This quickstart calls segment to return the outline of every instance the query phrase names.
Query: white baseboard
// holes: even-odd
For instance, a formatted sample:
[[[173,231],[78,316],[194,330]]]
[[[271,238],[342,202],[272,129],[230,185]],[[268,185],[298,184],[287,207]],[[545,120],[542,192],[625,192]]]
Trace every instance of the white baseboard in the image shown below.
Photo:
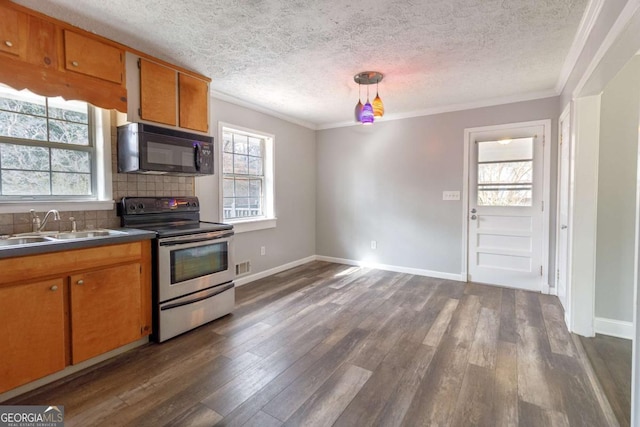
[[[461,274],[447,273],[421,269],[383,264],[339,258],[323,256],[316,256],[316,260],[365,267],[389,271],[437,278],[457,281],[466,282],[466,278]]]
[[[594,325],[596,333],[626,339],[633,339],[634,331],[633,323],[624,321],[596,317]]]
[[[287,263],[276,267],[253,274],[246,276],[241,277],[235,280],[234,282],[236,286],[242,286],[251,282],[273,275],[309,262],[315,261],[317,257],[314,255],[308,257]]]

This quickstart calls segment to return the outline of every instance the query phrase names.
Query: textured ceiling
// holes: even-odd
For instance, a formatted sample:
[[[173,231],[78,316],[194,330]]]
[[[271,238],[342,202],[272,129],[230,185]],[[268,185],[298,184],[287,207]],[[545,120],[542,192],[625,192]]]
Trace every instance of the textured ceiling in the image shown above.
[[[211,90],[320,127],[351,120],[359,92],[352,75],[365,70],[377,70],[386,75],[379,88],[387,114],[393,116],[454,105],[479,103],[483,100],[553,92],[588,0],[375,0],[347,3],[340,0],[182,0],[18,0],[16,2],[213,78]]]

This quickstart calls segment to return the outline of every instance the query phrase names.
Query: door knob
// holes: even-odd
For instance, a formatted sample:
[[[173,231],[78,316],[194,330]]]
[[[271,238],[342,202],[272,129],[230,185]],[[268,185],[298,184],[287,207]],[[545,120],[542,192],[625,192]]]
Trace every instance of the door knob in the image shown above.
[[[477,216],[476,215],[472,215],[471,218],[473,220],[477,219]]]

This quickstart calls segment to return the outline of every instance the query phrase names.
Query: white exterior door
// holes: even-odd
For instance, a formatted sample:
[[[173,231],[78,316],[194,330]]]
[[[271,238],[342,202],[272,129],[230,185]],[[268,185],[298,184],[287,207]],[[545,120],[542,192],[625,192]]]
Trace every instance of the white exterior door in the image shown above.
[[[545,125],[535,125],[474,132],[469,134],[468,195],[468,281],[539,291],[543,291],[543,276],[546,272],[543,251],[543,206]]]
[[[570,129],[569,114],[561,118],[560,127],[558,169],[558,208],[557,220],[558,224],[557,233],[557,261],[556,288],[557,294],[565,310],[567,309],[568,258],[569,240],[569,203],[570,197],[569,193],[570,167]]]

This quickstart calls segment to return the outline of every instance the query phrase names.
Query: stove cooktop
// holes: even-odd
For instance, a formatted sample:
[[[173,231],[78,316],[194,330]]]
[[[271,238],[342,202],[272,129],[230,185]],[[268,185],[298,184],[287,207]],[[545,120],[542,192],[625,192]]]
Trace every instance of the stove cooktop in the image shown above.
[[[136,225],[135,228],[148,230],[151,231],[156,231],[159,237],[170,237],[212,232],[226,230],[232,230],[234,226],[227,224],[200,221],[199,223],[180,224],[169,224],[141,225]]]
[[[121,224],[125,227],[156,231],[159,237],[169,237],[212,232],[224,230],[234,230],[232,225],[214,222],[200,221],[198,197],[188,196],[186,197],[124,197],[118,205],[118,212],[122,219]]]

